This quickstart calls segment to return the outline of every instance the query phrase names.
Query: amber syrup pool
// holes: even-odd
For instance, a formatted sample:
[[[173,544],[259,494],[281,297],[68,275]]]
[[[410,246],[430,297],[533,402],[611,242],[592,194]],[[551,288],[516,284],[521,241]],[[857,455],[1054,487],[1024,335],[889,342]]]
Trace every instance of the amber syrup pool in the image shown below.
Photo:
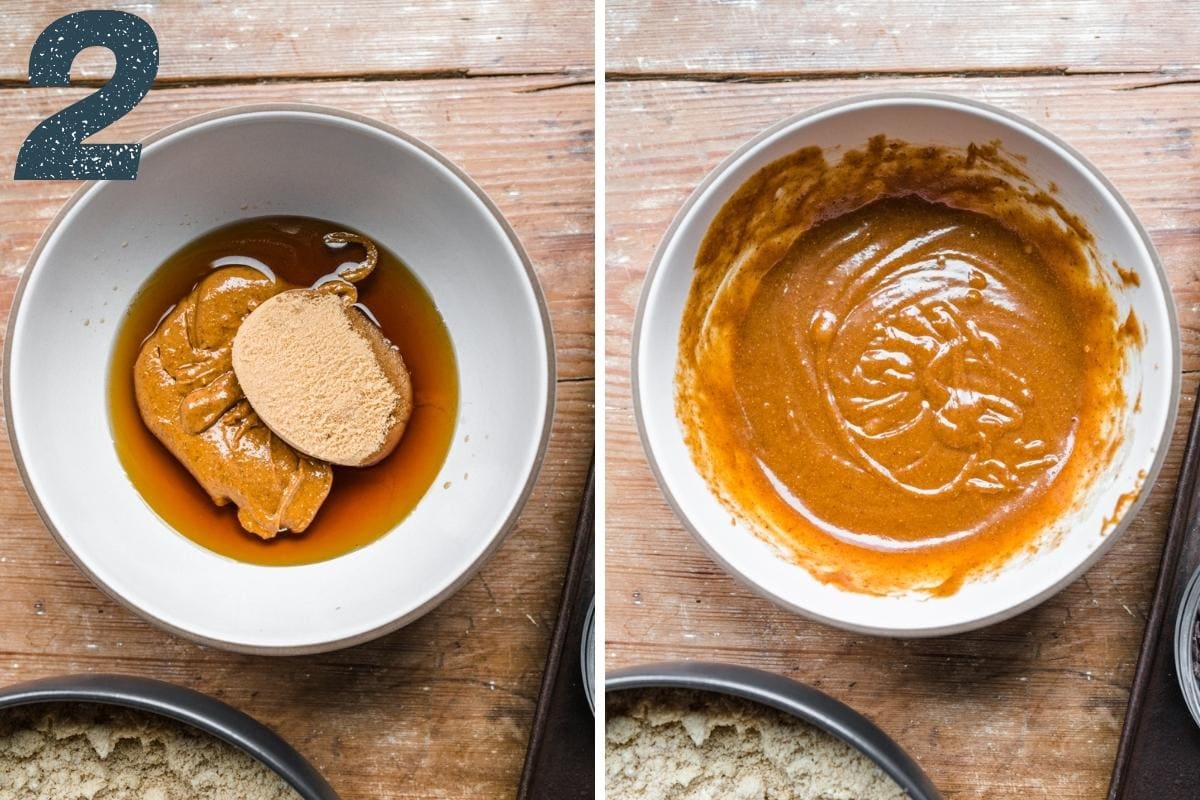
[[[432,485],[446,457],[454,431],[458,407],[457,367],[449,333],[431,297],[418,280],[396,256],[380,246],[378,267],[357,286],[359,301],[372,312],[387,337],[399,348],[413,379],[415,409],[397,449],[376,466],[362,469],[335,466],[332,489],[312,524],[303,534],[284,533],[266,542],[240,528],[234,504],[217,508],[197,482],[143,424],[134,395],[133,368],[142,342],[153,332],[162,316],[219,262],[224,266],[247,258],[267,265],[279,278],[303,287],[334,271],[351,256],[349,251],[327,249],[321,238],[328,232],[353,229],[327,221],[297,217],[265,217],[241,221],[206,233],[168,258],[141,288],[121,322],[109,367],[108,399],[113,439],[120,459],[133,485],[156,513],[182,535],[215,552],[243,562],[265,565],[296,565],[332,559],[375,541],[405,519]]]

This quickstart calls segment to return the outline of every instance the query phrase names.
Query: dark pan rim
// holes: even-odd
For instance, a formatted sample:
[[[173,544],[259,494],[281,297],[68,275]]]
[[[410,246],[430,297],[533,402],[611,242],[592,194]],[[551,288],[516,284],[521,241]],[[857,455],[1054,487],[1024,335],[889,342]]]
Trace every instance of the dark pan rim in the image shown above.
[[[248,715],[217,699],[188,688],[153,679],[117,674],[89,674],[46,678],[20,684],[0,690],[0,709],[69,702],[109,705],[136,710],[175,720],[209,734],[249,755],[276,773],[306,800],[340,800],[339,796],[313,765],[276,733]]]
[[[712,692],[737,697],[771,707],[805,721],[847,743],[867,756],[915,800],[942,800],[942,796],[920,767],[899,744],[863,715],[843,703],[812,687],[777,674],[738,665],[710,662],[669,662],[624,668],[608,673],[605,684],[606,693],[646,688],[678,688]]]

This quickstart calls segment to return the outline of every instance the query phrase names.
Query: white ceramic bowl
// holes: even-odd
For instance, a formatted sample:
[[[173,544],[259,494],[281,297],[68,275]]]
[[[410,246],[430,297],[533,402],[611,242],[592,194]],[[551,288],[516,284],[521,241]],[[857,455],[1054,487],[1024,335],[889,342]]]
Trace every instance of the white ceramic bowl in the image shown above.
[[[1165,275],[1149,237],[1111,184],[1077,152],[1049,133],[1007,112],[969,100],[929,94],[871,95],[815,108],[761,133],[710,173],[681,209],[661,243],[647,277],[637,317],[633,358],[634,400],[642,439],[659,483],[676,512],[713,558],[732,574],[782,606],[839,627],[879,635],[922,636],[956,633],[996,622],[1033,607],[1077,578],[1111,546],[1136,514],[1162,464],[1174,422],[1179,392],[1179,340],[1175,312]],[[694,465],[674,407],[679,330],[699,244],[717,212],[738,187],[762,166],[809,144],[840,151],[858,148],[877,132],[915,143],[965,147],[970,143],[998,140],[1008,153],[1027,157],[1026,170],[1044,186],[1056,182],[1061,203],[1083,218],[1094,235],[1106,270],[1114,259],[1140,276],[1140,286],[1114,296],[1122,319],[1131,306],[1146,329],[1144,349],[1134,352],[1126,378],[1126,427],[1122,449],[1095,483],[1081,511],[1059,521],[1053,532],[1062,535],[1057,544],[1040,548],[1034,557],[1014,560],[995,575],[970,581],[957,594],[938,598],[915,594],[883,597],[848,592],[818,581],[730,516]],[[1120,524],[1101,536],[1103,521],[1121,507]],[[1138,491],[1136,502],[1120,504],[1122,493]]]
[[[44,520],[65,550],[98,586],[156,624],[203,643],[240,651],[286,654],[327,650],[363,642],[404,625],[430,610],[461,586],[500,543],[529,495],[547,443],[553,410],[554,362],[549,320],[537,280],[515,235],[480,189],[448,160],[414,138],[365,118],[317,106],[249,106],[195,118],[158,133],[145,142],[137,181],[87,183],[72,197],[42,236],[18,288],[6,344],[5,400],[10,439],[26,484]],[[265,567],[240,563],[210,552],[171,529],[149,508],[125,474],[112,443],[106,400],[106,370],[120,319],[143,282],[170,254],[205,231],[239,218],[289,213],[323,218],[357,228],[400,256],[430,291],[446,322],[458,360],[461,404],[453,441],[441,473],[414,511],[392,531],[370,545],[333,560],[297,567]]]

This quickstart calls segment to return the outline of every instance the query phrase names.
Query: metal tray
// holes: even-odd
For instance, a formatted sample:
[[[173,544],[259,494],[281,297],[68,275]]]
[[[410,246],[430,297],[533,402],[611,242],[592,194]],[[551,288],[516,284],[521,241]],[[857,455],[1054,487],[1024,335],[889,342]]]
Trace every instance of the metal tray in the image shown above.
[[[1200,730],[1189,712],[1182,695],[1176,669],[1174,627],[1179,616],[1188,576],[1200,565],[1200,450],[1200,419],[1194,409],[1153,601],[1137,665],[1107,800],[1196,800],[1200,795]]]
[[[587,613],[594,596],[594,477],[590,469],[587,484],[577,520],[575,538],[535,713],[517,800],[595,800],[595,765],[594,716],[589,703],[581,657],[585,643]]]

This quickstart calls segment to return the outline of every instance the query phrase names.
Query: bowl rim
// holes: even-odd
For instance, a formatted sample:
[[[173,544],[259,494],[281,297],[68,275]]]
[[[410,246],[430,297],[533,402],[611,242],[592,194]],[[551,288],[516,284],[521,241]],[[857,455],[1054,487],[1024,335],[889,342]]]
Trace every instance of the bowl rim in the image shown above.
[[[1163,465],[1177,418],[1182,380],[1178,368],[1181,358],[1181,344],[1177,313],[1166,270],[1147,231],[1127,201],[1106,176],[1079,151],[1052,132],[1018,114],[985,102],[947,93],[901,90],[858,94],[819,104],[788,116],[762,130],[733,151],[710,170],[683,203],[660,238],[642,284],[634,322],[630,366],[631,390],[638,436],[656,482],[677,518],[712,560],[744,586],[778,606],[812,620],[851,632],[888,637],[932,637],[957,634],[1002,622],[1031,609],[1058,593],[1088,571],[1118,541],[1145,503]],[[1119,521],[1098,546],[1062,578],[1041,591],[1005,609],[973,619],[923,627],[881,627],[855,624],[805,608],[767,589],[731,566],[700,531],[673,493],[659,465],[647,429],[641,395],[640,357],[647,306],[668,246],[691,211],[714,183],[747,154],[781,132],[831,112],[846,112],[861,106],[908,103],[941,105],[969,113],[997,116],[1018,128],[1045,139],[1068,156],[1111,197],[1148,253],[1150,264],[1162,287],[1170,339],[1170,354],[1175,368],[1170,376],[1169,407],[1154,457],[1135,499],[1124,510]]]
[[[80,674],[49,677],[21,683],[0,689],[0,709],[68,703],[97,704],[130,709],[170,719],[202,731],[243,752],[274,772],[306,800],[339,800],[339,796],[318,770],[289,743],[264,724],[229,704],[196,690],[156,679],[120,674]]]
[[[1200,568],[1197,568],[1188,580],[1181,598],[1179,610],[1176,618],[1174,634],[1175,645],[1174,654],[1177,680],[1185,702],[1195,723],[1200,727],[1200,674],[1196,671],[1200,665],[1195,662],[1193,655],[1192,642],[1194,634],[1200,624]]]
[[[483,189],[458,165],[421,139],[387,123],[354,112],[321,104],[290,102],[242,104],[193,115],[149,134],[138,142],[145,147],[183,131],[216,121],[274,113],[316,116],[360,124],[390,136],[421,151],[444,168],[478,199],[505,235],[517,255],[536,304],[543,341],[547,368],[545,405],[536,452],[523,486],[505,517],[472,564],[414,608],[387,623],[334,639],[280,646],[228,642],[183,629],[130,602],[105,583],[85,565],[53,523],[29,477],[16,433],[12,408],[12,346],[26,286],[44,248],[71,211],[96,186],[107,181],[93,180],[82,183],[65,201],[43,231],[26,262],[13,295],[3,350],[3,404],[8,439],[22,483],[42,522],[71,561],[95,585],[116,602],[161,630],[197,643],[232,652],[262,655],[303,655],[334,651],[365,643],[405,627],[436,608],[465,585],[495,553],[515,527],[529,499],[544,464],[556,410],[557,364],[554,332],[542,287],[528,254],[510,223]]]
[[[941,800],[942,796],[914,759],[891,737],[869,719],[848,705],[811,686],[775,673],[730,663],[698,661],[660,662],[623,668],[608,672],[605,682],[605,693],[649,688],[671,688],[710,692],[736,697],[770,707],[800,719],[826,732],[864,754],[904,789],[912,800]]]

